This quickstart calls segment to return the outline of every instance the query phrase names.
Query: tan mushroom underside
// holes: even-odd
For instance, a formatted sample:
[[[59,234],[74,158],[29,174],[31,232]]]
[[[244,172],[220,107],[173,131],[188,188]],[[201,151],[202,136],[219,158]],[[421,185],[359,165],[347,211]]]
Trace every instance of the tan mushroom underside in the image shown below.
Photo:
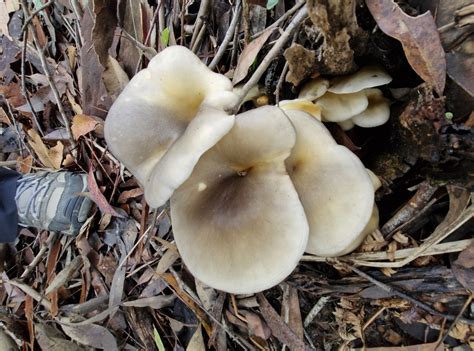
[[[374,127],[382,125],[387,122],[390,116],[390,101],[384,97],[382,91],[378,89],[367,89],[363,91],[366,95],[368,99],[368,108],[359,114],[352,117],[353,123],[361,127],[368,128]]]
[[[151,60],[147,68],[136,74],[117,99],[109,111],[105,124],[105,137],[112,153],[131,171],[144,188],[146,198],[151,207],[157,207],[165,203],[175,189],[188,177],[199,157],[232,128],[235,116],[230,116],[223,110],[236,103],[236,95],[232,93],[232,85],[229,79],[211,71],[189,50],[180,46],[172,46],[162,51]]]
[[[363,240],[367,233],[363,232],[371,217],[374,203],[374,192],[371,180],[365,168],[359,159],[345,147],[337,144],[322,123],[303,112],[297,111],[286,111],[296,131],[296,143],[289,158],[285,161],[287,169],[299,195],[308,219],[310,230],[307,252],[322,256],[339,256],[354,250]]]
[[[348,94],[336,94],[328,92],[316,101],[321,107],[321,113],[324,121],[337,122],[342,122],[364,111],[368,106],[368,99],[365,93],[359,92]]]
[[[309,100],[303,99],[295,99],[293,100],[284,100],[280,102],[278,106],[284,110],[297,110],[306,112],[311,115],[316,119],[321,120],[321,107],[317,104],[316,104]]]
[[[296,266],[306,247],[308,235],[308,225],[304,211],[292,182],[285,169],[284,161],[288,156],[295,142],[295,133],[291,124],[279,108],[267,106],[237,115],[234,127],[221,141],[203,155],[190,177],[171,197],[171,215],[175,239],[182,258],[193,275],[211,287],[232,293],[252,293],[272,287],[287,277]]]

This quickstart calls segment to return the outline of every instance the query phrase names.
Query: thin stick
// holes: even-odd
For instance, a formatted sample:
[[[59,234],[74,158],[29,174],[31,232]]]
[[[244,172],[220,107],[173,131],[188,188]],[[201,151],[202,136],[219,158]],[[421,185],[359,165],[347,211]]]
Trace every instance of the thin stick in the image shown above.
[[[39,263],[42,259],[48,248],[51,244],[55,242],[57,236],[57,232],[51,232],[48,238],[41,247],[38,253],[33,260],[26,268],[25,270],[20,277],[20,280],[24,280]]]
[[[241,18],[240,13],[241,15],[242,7],[241,0],[237,0],[236,6],[232,20],[224,38],[216,54],[211,62],[208,67],[212,70],[217,66],[224,54],[226,50],[229,43],[234,35],[237,26]]]
[[[280,77],[278,81],[277,86],[274,93],[275,93],[276,101],[276,105],[279,105],[280,99],[280,94],[281,88],[285,79],[285,77],[289,68],[289,66],[288,61],[286,61],[284,66]]]
[[[28,31],[24,31],[23,39],[23,43],[21,57],[21,85],[22,93],[26,99],[31,111],[33,117],[33,121],[36,128],[42,137],[44,133],[39,123],[38,117],[36,112],[33,106],[28,92],[26,88],[25,70],[26,60],[26,53],[28,37]]]
[[[37,9],[33,11],[25,21],[22,27],[22,32],[24,32],[34,17],[39,14],[39,12],[43,11],[45,9],[54,4],[55,0],[49,0],[48,2],[41,6]]]
[[[466,239],[457,241],[438,244],[431,247],[418,256],[428,256],[447,253],[460,252],[469,246],[474,240],[474,239]],[[370,262],[373,261],[386,260],[390,259],[389,254],[385,252],[372,252],[356,253],[343,257],[344,260],[348,260],[355,264],[373,267],[377,267],[378,262]],[[411,256],[416,253],[418,248],[406,248],[394,252],[393,259],[403,259]],[[317,256],[306,255],[302,257],[301,261],[326,262],[328,258]],[[382,262],[385,268],[386,262]],[[393,262],[391,263],[397,264],[397,262]]]
[[[210,0],[202,0],[200,6],[197,17],[196,21],[195,21],[193,33],[191,40],[190,47],[194,47],[195,43],[200,31],[203,24],[203,19],[202,19],[207,13],[209,8]]]
[[[322,296],[312,308],[304,320],[304,328],[306,328],[309,326],[316,316],[323,308],[329,300],[329,296]]]
[[[456,324],[457,323],[464,312],[471,303],[473,299],[473,295],[471,294],[467,299],[464,304],[463,306],[457,315],[455,319],[451,324],[446,332],[440,340],[440,343],[443,343]]]
[[[301,6],[305,4],[306,1],[303,0],[298,2],[290,9],[273,23],[264,29],[252,35],[251,40],[255,39],[263,33],[269,29],[278,27],[283,22],[297,11]]]
[[[30,31],[32,32],[34,44],[35,44],[44,72],[49,84],[59,110],[64,125],[67,132],[69,141],[73,150],[76,148],[76,144],[73,138],[71,130],[71,126],[69,121],[64,110],[59,93],[49,70],[48,64],[46,58],[42,49],[40,46],[38,36],[34,28]],[[30,17],[31,15],[26,0],[21,0],[23,10],[26,16]]]
[[[401,291],[389,285],[379,281],[366,273],[351,265],[347,265],[352,271],[380,288],[385,291],[391,294],[397,295],[399,297],[408,301],[417,307],[418,307],[433,315],[442,317],[448,320],[453,321],[457,319],[462,322],[470,325],[474,325],[474,320],[469,319],[448,314],[441,313],[425,303],[416,299]]]
[[[303,6],[293,18],[292,20],[280,37],[276,42],[272,48],[267,54],[249,80],[243,87],[239,94],[239,102],[234,108],[232,112],[236,113],[244,97],[245,97],[252,87],[256,85],[273,60],[279,53],[283,46],[285,45],[293,31],[306,19],[308,12],[307,7]]]
[[[206,29],[207,29],[205,25],[202,25],[197,37],[195,41],[193,46],[192,46],[191,50],[193,53],[197,53],[198,50],[201,42],[204,36]]]

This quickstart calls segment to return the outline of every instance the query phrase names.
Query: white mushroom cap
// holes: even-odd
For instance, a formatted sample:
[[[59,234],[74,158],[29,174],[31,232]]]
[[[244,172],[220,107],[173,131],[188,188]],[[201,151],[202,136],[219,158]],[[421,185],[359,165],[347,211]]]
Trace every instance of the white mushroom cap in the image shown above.
[[[190,50],[180,46],[171,46],[162,51],[151,60],[147,68],[136,74],[111,107],[105,123],[105,137],[112,153],[131,171],[144,188],[145,197],[151,207],[157,207],[165,203],[177,187],[186,180],[201,155],[211,147],[231,129],[234,123],[234,116],[228,114],[225,110],[237,103],[237,96],[232,93],[232,85],[229,79],[222,75],[210,71]]]
[[[374,192],[371,180],[365,168],[359,159],[345,147],[337,144],[322,123],[299,111],[286,111],[296,131],[296,143],[289,158],[285,162],[288,172],[299,195],[308,219],[310,230],[307,252],[322,256],[337,256],[345,254],[355,249],[363,240],[365,236],[363,232],[371,217],[374,203]]]
[[[319,77],[315,79],[313,79],[304,85],[301,90],[298,97],[300,99],[304,99],[313,101],[325,94],[329,86],[329,80]]]
[[[370,88],[390,83],[392,79],[382,68],[375,66],[365,66],[353,75],[335,78],[331,81],[331,85],[328,89],[329,92],[340,94],[348,94],[362,91],[363,89]]]
[[[295,142],[295,132],[290,122],[279,108],[272,106],[265,106],[237,115],[235,124],[231,131],[201,157],[192,174],[184,184],[176,190],[171,199],[171,215],[175,239],[183,261],[194,276],[213,288],[236,294],[252,293],[272,287],[287,277],[296,266],[306,247],[308,236],[308,223],[303,208],[291,180],[286,171],[284,161],[288,157]]]
[[[286,100],[280,101],[278,106],[284,110],[296,110],[303,111],[308,113],[317,119],[321,121],[321,107],[317,104],[316,104],[309,100],[305,99],[295,99],[293,100]]]
[[[348,94],[336,94],[328,92],[316,101],[321,106],[321,110],[323,121],[336,122],[341,122],[349,119],[353,116],[363,112],[368,106],[368,98],[364,92],[360,92]]]
[[[369,103],[367,109],[359,114],[352,117],[352,120],[356,126],[357,125],[361,127],[368,128],[379,126],[387,122],[390,116],[390,101],[384,97],[382,92],[378,89],[366,89],[362,91],[366,94]]]

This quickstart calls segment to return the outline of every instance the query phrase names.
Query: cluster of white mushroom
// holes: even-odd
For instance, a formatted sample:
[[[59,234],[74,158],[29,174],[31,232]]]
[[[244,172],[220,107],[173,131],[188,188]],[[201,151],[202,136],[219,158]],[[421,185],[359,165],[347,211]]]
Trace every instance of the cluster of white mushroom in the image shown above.
[[[133,173],[144,189],[145,198],[151,207],[161,207],[169,198],[174,237],[183,261],[194,276],[213,288],[233,293],[253,293],[276,285],[290,274],[305,251],[322,256],[338,256],[354,250],[369,232],[377,226],[378,218],[374,204],[374,183],[360,160],[346,148],[337,144],[322,123],[303,111],[285,110],[275,106],[264,106],[233,116],[225,112],[237,103],[237,97],[232,91],[232,84],[226,77],[211,71],[192,53],[184,47],[174,46],[164,50],[151,60],[147,68],[136,75],[111,107],[105,125],[105,136],[111,151]]]
[[[280,106],[284,109],[291,109],[304,110],[320,120],[328,122],[337,122],[346,131],[356,126],[367,128],[379,126],[387,122],[390,115],[390,101],[384,97],[382,91],[376,87],[387,84],[393,79],[382,69],[376,66],[367,66],[352,75],[336,78],[330,81],[323,78],[314,79],[303,86],[297,99],[281,101]]]

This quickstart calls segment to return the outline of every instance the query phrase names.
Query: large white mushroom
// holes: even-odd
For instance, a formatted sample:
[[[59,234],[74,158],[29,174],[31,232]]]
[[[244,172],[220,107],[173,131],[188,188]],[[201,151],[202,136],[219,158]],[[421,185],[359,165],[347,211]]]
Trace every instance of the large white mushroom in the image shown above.
[[[147,68],[136,74],[114,103],[109,112],[105,124],[105,137],[112,153],[130,170],[144,188],[145,198],[151,207],[157,207],[164,204],[176,189],[188,178],[200,157],[205,152],[227,134],[234,124],[234,117],[225,111],[236,103],[237,97],[232,91],[232,85],[229,79],[208,69],[190,50],[180,46],[172,46],[162,51],[151,60]]]
[[[176,190],[171,199],[171,214],[174,236],[183,261],[194,276],[211,287],[232,293],[252,293],[272,287],[288,276],[296,266],[306,247],[308,238],[308,224],[304,210],[294,186],[285,168],[285,161],[295,144],[295,130],[280,108],[269,106],[259,108],[237,115],[235,124],[231,131],[202,156],[188,180]]]
[[[294,184],[304,208],[309,223],[310,233],[306,252],[322,256],[339,256],[354,250],[363,240],[368,233],[364,230],[368,224],[374,209],[374,188],[370,177],[362,163],[352,152],[343,146],[337,144],[323,124],[301,111],[290,110],[286,112],[296,131],[296,143],[289,158],[285,162],[287,170]]]

